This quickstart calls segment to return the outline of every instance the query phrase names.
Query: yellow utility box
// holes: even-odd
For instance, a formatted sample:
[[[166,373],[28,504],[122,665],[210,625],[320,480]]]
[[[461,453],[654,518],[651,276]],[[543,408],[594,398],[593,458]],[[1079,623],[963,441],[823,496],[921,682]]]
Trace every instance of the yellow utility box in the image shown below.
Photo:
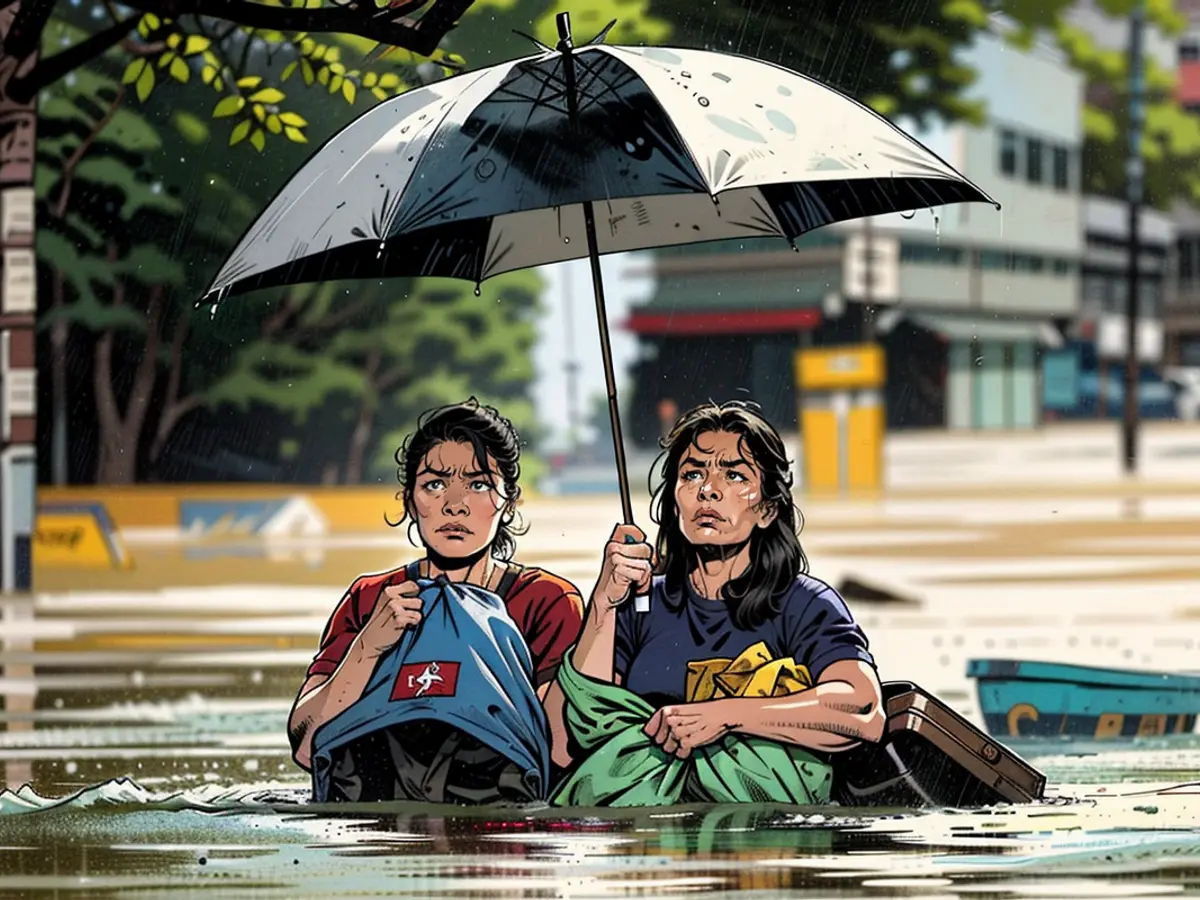
[[[796,356],[796,374],[800,397],[799,417],[802,439],[805,490],[817,493],[875,491],[883,486],[883,439],[885,431],[885,417],[882,393],[886,380],[885,358],[882,346],[867,344],[800,350]]]

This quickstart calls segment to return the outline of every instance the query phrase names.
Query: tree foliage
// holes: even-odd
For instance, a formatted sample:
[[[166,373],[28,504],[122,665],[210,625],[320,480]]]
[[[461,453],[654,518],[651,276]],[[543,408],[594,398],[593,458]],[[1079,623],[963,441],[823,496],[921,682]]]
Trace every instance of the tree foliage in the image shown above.
[[[282,450],[303,448],[313,466],[343,468],[343,477],[354,482],[371,470],[390,470],[392,454],[423,409],[464,399],[471,394],[499,403],[505,413],[531,425],[518,411],[529,407],[526,393],[533,376],[531,354],[537,334],[533,318],[542,284],[535,272],[517,272],[484,282],[478,297],[466,282],[441,279],[332,283],[294,287],[272,307],[267,322],[275,323],[239,352],[234,366],[209,391],[209,402],[246,412],[263,406],[286,413],[291,425]]]

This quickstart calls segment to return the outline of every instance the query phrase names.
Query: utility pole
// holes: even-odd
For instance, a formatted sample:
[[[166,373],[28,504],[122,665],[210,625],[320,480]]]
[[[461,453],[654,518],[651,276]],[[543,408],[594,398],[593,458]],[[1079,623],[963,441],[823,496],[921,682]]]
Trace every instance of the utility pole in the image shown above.
[[[1139,413],[1139,368],[1138,339],[1140,312],[1140,217],[1143,194],[1144,163],[1141,151],[1141,142],[1144,119],[1144,86],[1143,35],[1145,0],[1136,0],[1130,15],[1129,64],[1129,141],[1127,165],[1128,223],[1128,292],[1126,314],[1126,350],[1123,442],[1125,471],[1131,475],[1137,468]]]
[[[565,359],[564,366],[566,378],[568,414],[568,441],[570,458],[574,459],[579,449],[578,444],[580,423],[579,418],[578,378],[580,368],[574,347],[573,306],[573,293],[572,286],[574,271],[574,263],[569,263],[564,267],[563,284],[565,336]]]
[[[863,218],[864,287],[863,298],[863,342],[868,343],[874,343],[876,337],[874,301],[874,271],[873,228],[872,217]]]

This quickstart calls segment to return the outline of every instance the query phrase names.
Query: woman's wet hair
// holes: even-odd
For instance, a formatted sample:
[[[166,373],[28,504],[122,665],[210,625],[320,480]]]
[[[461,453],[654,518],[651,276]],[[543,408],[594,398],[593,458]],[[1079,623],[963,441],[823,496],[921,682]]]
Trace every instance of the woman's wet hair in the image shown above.
[[[728,582],[720,591],[735,624],[748,629],[777,616],[798,575],[808,571],[808,561],[798,538],[803,519],[792,497],[793,474],[784,443],[775,428],[762,416],[757,405],[746,401],[730,401],[722,404],[706,403],[689,410],[680,417],[667,437],[660,441],[659,485],[653,489],[652,518],[659,527],[656,545],[658,560],[656,574],[665,575],[668,587],[686,587],[690,573],[699,565],[700,555],[681,532],[675,494],[681,464],[690,448],[704,449],[700,442],[704,435],[724,431],[738,436],[740,454],[753,462],[761,480],[761,504],[776,513],[768,526],[754,529],[749,542],[749,565],[743,575]]]
[[[397,476],[402,487],[396,498],[403,501],[404,514],[399,521],[387,523],[395,528],[408,520],[412,526],[413,493],[417,474],[428,453],[441,443],[456,442],[471,445],[479,469],[501,484],[505,505],[492,547],[492,555],[510,561],[516,549],[516,537],[528,530],[520,525],[516,507],[521,495],[520,478],[520,437],[512,423],[495,408],[481,404],[472,396],[467,401],[426,411],[420,418],[416,429],[396,451]],[[492,469],[489,457],[494,460],[497,471]]]

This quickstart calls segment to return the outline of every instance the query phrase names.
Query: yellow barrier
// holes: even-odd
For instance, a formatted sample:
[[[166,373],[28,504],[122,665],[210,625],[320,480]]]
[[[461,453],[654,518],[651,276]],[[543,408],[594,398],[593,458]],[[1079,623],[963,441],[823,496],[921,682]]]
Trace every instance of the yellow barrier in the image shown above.
[[[75,504],[38,504],[32,552],[34,565],[47,568],[128,569],[133,568],[133,562],[104,506],[97,503]]]
[[[332,533],[385,532],[389,530],[384,517],[396,522],[402,514],[404,505],[396,498],[397,486],[366,488],[293,485],[216,484],[210,485],[135,485],[126,487],[90,486],[68,487],[38,487],[39,503],[70,504],[93,503],[103,505],[122,528],[179,528],[181,518],[181,503],[191,501],[269,501],[304,496],[322,513]]]
[[[803,448],[805,488],[812,493],[877,491],[883,483],[883,439],[886,426],[881,394],[887,373],[883,351],[877,344],[801,350],[796,354],[795,373],[801,399],[800,420]]]

